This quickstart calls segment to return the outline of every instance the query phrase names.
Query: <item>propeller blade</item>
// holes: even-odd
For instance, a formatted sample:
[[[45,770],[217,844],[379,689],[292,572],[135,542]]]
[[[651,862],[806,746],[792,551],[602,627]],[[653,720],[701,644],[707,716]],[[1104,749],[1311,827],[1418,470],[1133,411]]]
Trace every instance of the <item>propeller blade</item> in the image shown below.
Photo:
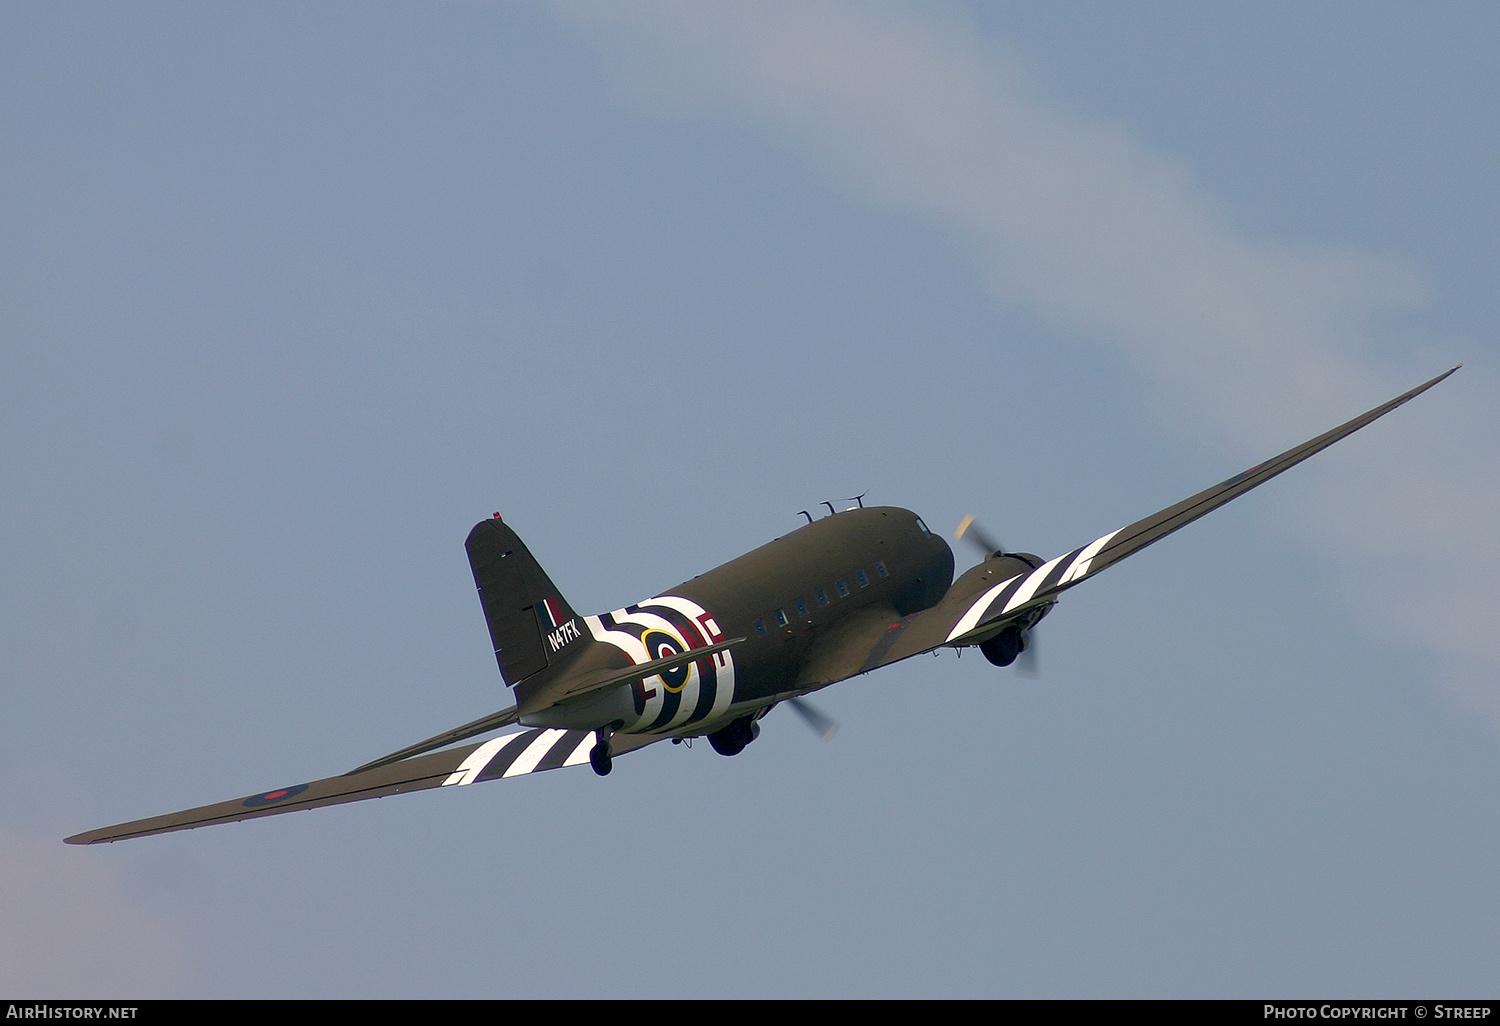
[[[996,552],[1004,552],[1003,547],[997,540],[990,536],[978,525],[975,517],[971,514],[964,517],[955,534],[955,539],[962,539],[966,537],[973,543],[983,548],[986,556]]]
[[[1026,632],[1027,644],[1018,656],[1015,664],[1017,675],[1024,678],[1033,679],[1040,679],[1040,674],[1038,646],[1038,637],[1034,628]]]
[[[839,724],[803,698],[794,697],[787,700],[789,704],[825,742],[829,741],[838,729]]]

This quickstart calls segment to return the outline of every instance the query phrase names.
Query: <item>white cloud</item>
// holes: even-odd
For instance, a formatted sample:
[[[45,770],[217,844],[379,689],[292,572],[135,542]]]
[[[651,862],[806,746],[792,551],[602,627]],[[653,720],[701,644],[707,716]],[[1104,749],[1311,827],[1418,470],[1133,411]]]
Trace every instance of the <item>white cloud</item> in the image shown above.
[[[1440,357],[1414,351],[1396,368],[1374,354],[1366,333],[1381,310],[1422,300],[1420,281],[1406,269],[1362,251],[1249,238],[1232,225],[1186,169],[1148,150],[1121,128],[1087,122],[1047,104],[1014,68],[964,26],[923,7],[837,3],[638,3],[557,4],[562,15],[593,33],[634,102],[673,116],[729,106],[790,132],[816,157],[873,202],[924,212],[971,238],[985,257],[994,293],[1119,348],[1199,418],[1259,458],[1404,389],[1449,365]],[[1491,581],[1500,569],[1500,551],[1488,526],[1500,520],[1500,494],[1473,469],[1500,454],[1491,412],[1499,387],[1472,368],[1400,412],[1400,430],[1381,430],[1379,446],[1347,446],[1340,473],[1323,472],[1322,491],[1301,526],[1318,552],[1339,566],[1353,602],[1385,632],[1426,648],[1443,660],[1448,684],[1500,726],[1500,641],[1488,626],[1500,612]],[[1319,505],[1343,512],[1338,533],[1323,526]],[[1350,531],[1350,495],[1367,511]]]
[[[184,950],[163,922],[134,905],[98,851],[65,847],[59,838],[39,838],[0,832],[0,992],[25,998],[123,998],[172,997],[184,984]]]

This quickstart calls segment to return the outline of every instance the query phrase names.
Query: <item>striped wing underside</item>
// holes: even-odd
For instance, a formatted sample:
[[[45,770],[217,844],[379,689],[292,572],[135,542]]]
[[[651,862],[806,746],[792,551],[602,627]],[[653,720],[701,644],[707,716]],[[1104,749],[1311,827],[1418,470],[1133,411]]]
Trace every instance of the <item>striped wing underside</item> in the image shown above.
[[[1182,501],[1054,559],[1029,572],[991,583],[982,563],[964,575],[936,607],[886,624],[872,641],[857,672],[863,672],[943,646],[959,646],[979,643],[1040,605],[1050,604],[1064,591],[1238,497],[1334,444],[1432,387],[1456,371],[1457,367],[1308,441]]]
[[[134,821],[75,835],[66,839],[69,844],[92,844],[225,823],[445,786],[460,786],[586,763],[596,739],[593,731],[546,729],[537,728],[503,735],[482,743],[413,758],[361,772],[338,776],[166,815]],[[658,735],[613,735],[611,742],[613,754],[620,755],[660,740]]]

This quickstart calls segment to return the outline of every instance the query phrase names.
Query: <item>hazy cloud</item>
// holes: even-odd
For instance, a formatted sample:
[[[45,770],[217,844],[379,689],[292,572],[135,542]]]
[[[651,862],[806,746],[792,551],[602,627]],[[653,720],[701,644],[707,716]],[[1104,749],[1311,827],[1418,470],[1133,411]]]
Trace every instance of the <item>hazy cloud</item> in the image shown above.
[[[1375,353],[1369,330],[1384,310],[1423,300],[1421,279],[1409,270],[1361,250],[1252,238],[1234,226],[1187,169],[1149,150],[1120,127],[1096,124],[1060,110],[967,26],[927,7],[833,3],[638,3],[601,5],[562,2],[555,9],[594,35],[630,102],[671,117],[733,108],[790,133],[816,158],[871,202],[924,212],[974,241],[997,298],[1039,309],[1055,321],[1122,350],[1201,422],[1261,458],[1448,367],[1457,359],[1414,346],[1396,359]],[[1318,553],[1338,568],[1352,600],[1384,633],[1426,648],[1443,660],[1445,681],[1500,726],[1500,644],[1489,627],[1500,611],[1491,581],[1500,569],[1500,550],[1487,527],[1500,520],[1500,496],[1486,471],[1500,454],[1492,410],[1500,385],[1471,367],[1432,396],[1401,411],[1399,429],[1381,430],[1377,446],[1348,444],[1337,471],[1324,468],[1300,526]],[[1342,510],[1334,532],[1318,507]],[[1350,526],[1351,495],[1363,510]],[[1396,583],[1391,555],[1404,554]]]
[[[185,952],[164,923],[133,903],[97,851],[66,848],[57,837],[43,838],[0,832],[0,992],[27,998],[121,998],[172,997],[180,991],[185,979]]]

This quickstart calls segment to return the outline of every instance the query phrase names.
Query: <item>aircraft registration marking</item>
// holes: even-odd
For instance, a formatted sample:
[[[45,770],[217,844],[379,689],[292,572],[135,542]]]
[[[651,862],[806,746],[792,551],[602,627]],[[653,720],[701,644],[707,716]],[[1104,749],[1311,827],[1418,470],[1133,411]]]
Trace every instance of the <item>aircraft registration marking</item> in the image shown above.
[[[576,619],[569,619],[556,630],[551,632],[547,636],[549,645],[554,653],[582,635],[581,629],[578,627]]]

